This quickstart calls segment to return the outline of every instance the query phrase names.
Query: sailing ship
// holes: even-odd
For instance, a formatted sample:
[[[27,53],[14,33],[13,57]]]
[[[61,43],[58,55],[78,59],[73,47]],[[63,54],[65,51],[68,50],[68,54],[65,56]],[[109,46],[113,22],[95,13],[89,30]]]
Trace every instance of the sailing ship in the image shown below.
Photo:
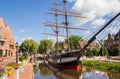
[[[54,31],[56,34],[55,33],[56,39],[58,43],[58,36],[62,36],[64,35],[60,35],[58,34],[59,32],[58,28],[64,28],[66,29],[67,43],[68,44],[67,51],[66,51],[63,53],[58,51],[58,47],[57,45],[56,51],[52,52],[54,51],[49,51],[53,53],[51,55],[50,53],[47,59],[48,61],[48,64],[52,65],[52,66],[57,68],[59,69],[63,68],[61,69],[65,68],[63,69],[68,68],[75,68],[80,69],[81,65],[81,61],[79,60],[82,55],[83,55],[85,50],[89,44],[93,42],[96,38],[97,35],[106,27],[115,19],[120,15],[120,13],[119,13],[113,18],[104,26],[92,37],[84,47],[80,50],[78,50],[70,51],[69,41],[69,37],[68,32],[69,34],[68,30],[69,31],[68,29],[75,29],[82,30],[86,30],[86,29],[71,27],[69,27],[68,19],[68,15],[69,16],[77,17],[86,18],[84,17],[80,15],[80,17],[77,13],[69,12],[67,10],[66,5],[67,1],[65,0],[63,0],[64,6],[64,10],[61,10],[57,9],[58,4],[56,3],[55,5],[57,6],[54,8],[49,9],[55,12],[54,13],[52,12],[46,13],[49,14],[54,14],[56,17],[56,23],[50,22],[43,23],[46,25],[44,26],[49,26],[54,27],[57,29],[55,30],[54,28]],[[64,16],[65,18],[64,27],[63,25],[59,25],[58,22],[58,18],[59,14],[60,16]],[[50,35],[54,35],[54,34],[50,34],[44,33],[42,34]]]

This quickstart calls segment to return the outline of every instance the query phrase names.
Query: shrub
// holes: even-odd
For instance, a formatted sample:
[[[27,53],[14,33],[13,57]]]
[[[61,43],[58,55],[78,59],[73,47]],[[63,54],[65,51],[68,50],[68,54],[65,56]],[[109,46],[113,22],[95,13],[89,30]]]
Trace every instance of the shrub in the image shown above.
[[[30,56],[26,55],[25,54],[24,59],[26,59]]]
[[[19,61],[22,61],[20,62],[24,61],[24,57],[22,55],[20,58],[19,56]]]

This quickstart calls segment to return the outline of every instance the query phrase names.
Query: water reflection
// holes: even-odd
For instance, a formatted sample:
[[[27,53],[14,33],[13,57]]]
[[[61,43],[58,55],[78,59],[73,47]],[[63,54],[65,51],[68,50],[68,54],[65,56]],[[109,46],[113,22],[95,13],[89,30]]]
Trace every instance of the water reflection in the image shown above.
[[[63,69],[65,70],[58,71],[55,75],[57,79],[79,79],[79,77],[81,74],[82,73],[78,72],[74,69]]]
[[[37,74],[39,69],[38,69],[37,65],[35,65],[33,66],[34,70],[34,74]]]
[[[50,76],[54,74],[52,72],[45,63],[43,64],[39,64],[40,74],[40,75],[45,76]]]
[[[38,65],[34,66],[34,70],[35,76],[34,74],[34,79],[120,79],[120,73],[114,73],[116,74],[112,73],[106,72],[95,70],[89,68],[83,67],[81,72],[77,72],[75,69],[71,69],[57,70],[48,65],[44,64],[46,63],[41,63]]]
[[[38,66],[37,64],[33,66],[34,70],[34,79],[56,79],[54,75],[53,74],[53,73],[45,63],[40,63]],[[37,70],[38,68],[38,72]],[[36,72],[37,72],[37,73],[36,74]]]

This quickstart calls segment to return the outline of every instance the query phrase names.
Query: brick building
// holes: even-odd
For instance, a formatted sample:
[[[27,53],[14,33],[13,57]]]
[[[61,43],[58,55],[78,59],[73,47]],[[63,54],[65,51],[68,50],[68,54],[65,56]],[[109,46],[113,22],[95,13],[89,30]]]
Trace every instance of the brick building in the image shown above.
[[[120,31],[118,32],[114,35],[108,34],[108,37],[106,41],[105,42],[105,47],[106,47],[113,52],[115,48],[120,48]]]
[[[78,41],[78,48],[81,49],[88,43],[88,42],[84,40],[82,41]],[[93,42],[86,48],[95,49],[96,49],[96,47],[94,43]]]
[[[3,18],[0,18],[0,58],[5,57],[12,57],[16,56],[16,49],[14,39],[10,30],[9,26],[5,24],[4,23]]]

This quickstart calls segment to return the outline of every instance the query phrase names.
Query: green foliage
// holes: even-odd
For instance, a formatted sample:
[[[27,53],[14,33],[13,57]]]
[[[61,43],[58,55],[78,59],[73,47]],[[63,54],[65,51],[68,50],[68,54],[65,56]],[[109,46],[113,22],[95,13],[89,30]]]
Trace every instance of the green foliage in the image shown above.
[[[24,54],[24,59],[28,59],[29,55],[27,53],[25,56]]]
[[[18,68],[20,66],[15,62],[11,62],[9,63],[5,66],[10,66],[14,68]]]
[[[101,51],[100,50],[101,47],[98,45],[95,46],[97,51]]]
[[[92,57],[93,55],[92,50],[89,48],[87,48],[86,52],[86,56]]]
[[[85,60],[83,62],[84,67],[85,66],[86,66],[98,69],[99,70],[105,70],[113,72],[119,72],[120,74],[120,63],[109,62],[99,61]]]
[[[117,56],[120,51],[120,48],[115,48],[114,51],[113,56]]]
[[[0,72],[0,77],[3,76],[3,72]]]
[[[44,76],[48,76],[52,75],[52,71],[48,68],[46,64],[39,64],[40,74],[40,75]],[[46,73],[46,71],[47,71],[47,72]]]
[[[104,55],[107,56],[109,55],[109,53],[107,49],[108,48],[104,48]]]
[[[28,59],[29,55],[27,54],[24,55],[20,57],[19,56],[19,61],[21,61],[21,62],[27,59]]]
[[[4,72],[5,73],[4,69],[0,67],[0,77],[3,76]]]
[[[87,48],[86,52],[87,56],[91,56],[89,57],[96,56],[100,56],[98,55],[104,56],[108,56],[109,53],[107,49],[108,48],[102,47],[101,50],[95,49],[91,49]],[[104,52],[104,55],[101,55],[103,54],[98,52]]]
[[[45,53],[49,50],[53,50],[53,42],[52,41],[47,39],[44,39],[40,41],[40,44],[38,50],[39,53]]]
[[[37,65],[33,65],[34,73],[34,74],[38,73],[38,69],[39,70]]]
[[[97,50],[93,49],[92,52],[94,56],[99,56],[99,52]]]
[[[109,54],[108,49],[104,47],[101,47],[101,50],[99,52],[100,56],[108,56]]]
[[[20,62],[24,61],[24,57],[22,55],[20,58],[19,56],[19,61],[22,61]]]
[[[73,35],[72,34],[69,38],[70,48],[73,49],[77,49],[78,43],[78,41],[83,40],[81,36]],[[64,41],[67,42],[67,40]]]
[[[15,69],[11,66],[6,66],[5,69],[5,73],[9,75],[13,74],[15,71]]]
[[[33,53],[37,53],[38,47],[38,43],[31,39],[27,39],[23,41],[20,47],[21,51],[24,52]]]
[[[58,45],[58,50],[60,50],[64,49],[64,42],[56,42],[54,46],[54,47],[56,50]]]
[[[120,51],[120,48],[115,48],[113,52],[109,49],[108,48],[109,56],[118,56]]]

